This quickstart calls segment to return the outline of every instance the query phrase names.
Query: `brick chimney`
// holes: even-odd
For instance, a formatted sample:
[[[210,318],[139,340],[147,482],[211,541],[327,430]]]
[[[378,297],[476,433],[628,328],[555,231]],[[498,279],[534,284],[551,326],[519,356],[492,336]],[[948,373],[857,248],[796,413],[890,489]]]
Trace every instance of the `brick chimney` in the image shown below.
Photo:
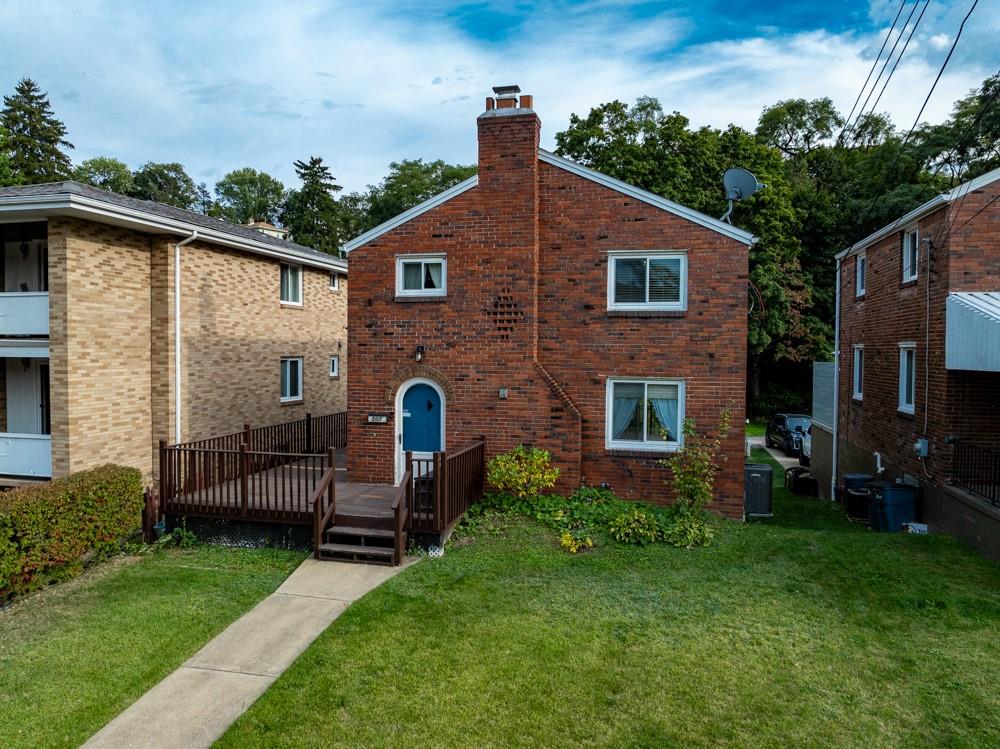
[[[493,88],[495,95],[486,99],[486,110],[477,118],[479,161],[477,192],[490,244],[490,263],[496,283],[492,307],[509,311],[517,320],[508,340],[506,354],[514,359],[533,360],[537,353],[537,330],[539,243],[539,218],[538,151],[540,139],[540,120],[533,110],[531,96],[521,95],[519,86],[498,86]]]

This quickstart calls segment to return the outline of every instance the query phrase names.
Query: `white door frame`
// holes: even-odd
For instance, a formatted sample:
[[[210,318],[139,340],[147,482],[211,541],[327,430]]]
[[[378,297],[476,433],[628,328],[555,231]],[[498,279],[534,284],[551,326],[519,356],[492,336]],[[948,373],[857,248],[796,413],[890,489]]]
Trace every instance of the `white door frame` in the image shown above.
[[[405,455],[402,445],[403,415],[403,396],[413,385],[424,384],[430,385],[437,393],[440,399],[440,420],[441,450],[446,444],[446,400],[444,392],[438,383],[430,379],[417,377],[407,380],[401,384],[397,390],[395,401],[395,428],[394,441],[395,463],[395,483],[399,484],[406,470],[405,463]],[[424,458],[430,458],[432,453],[415,452],[413,457]]]

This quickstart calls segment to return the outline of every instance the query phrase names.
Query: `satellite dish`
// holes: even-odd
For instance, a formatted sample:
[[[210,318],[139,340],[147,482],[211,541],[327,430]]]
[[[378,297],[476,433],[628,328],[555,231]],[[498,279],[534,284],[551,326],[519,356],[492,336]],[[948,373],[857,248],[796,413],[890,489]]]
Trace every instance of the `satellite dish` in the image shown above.
[[[730,218],[735,202],[748,198],[766,186],[758,182],[755,176],[746,169],[735,167],[726,170],[723,180],[727,199],[729,204],[726,213],[721,217],[721,221],[726,221],[731,223]]]

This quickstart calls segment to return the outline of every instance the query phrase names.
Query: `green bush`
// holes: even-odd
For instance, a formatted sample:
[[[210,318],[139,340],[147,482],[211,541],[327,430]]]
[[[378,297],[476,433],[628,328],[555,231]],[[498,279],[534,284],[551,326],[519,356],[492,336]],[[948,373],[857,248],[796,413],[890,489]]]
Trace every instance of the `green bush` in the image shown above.
[[[695,547],[708,545],[714,537],[714,531],[711,524],[711,515],[706,511],[683,511],[676,514],[673,520],[662,528],[663,540],[674,546],[691,549]]]
[[[499,492],[522,499],[537,495],[542,491],[555,485],[559,475],[559,469],[551,466],[551,456],[547,451],[536,448],[528,448],[519,445],[508,453],[499,454],[489,461],[487,469],[487,477],[489,484]]]
[[[82,569],[84,558],[92,554],[99,556],[117,548],[122,538],[140,526],[143,503],[142,473],[135,469],[111,465],[106,465],[41,484],[0,493],[0,599],[39,587],[52,580],[70,578]]]
[[[642,509],[634,508],[620,514],[610,522],[608,529],[613,538],[622,543],[644,545],[656,542],[660,537],[660,528],[656,517]]]

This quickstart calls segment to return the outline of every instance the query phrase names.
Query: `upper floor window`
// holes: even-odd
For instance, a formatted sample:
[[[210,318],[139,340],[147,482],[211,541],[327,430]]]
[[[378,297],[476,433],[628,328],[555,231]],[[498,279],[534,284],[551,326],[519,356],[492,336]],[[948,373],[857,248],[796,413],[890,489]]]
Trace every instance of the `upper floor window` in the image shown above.
[[[898,410],[905,413],[913,414],[915,410],[916,368],[916,357],[915,353],[916,347],[914,343],[900,343],[899,348],[899,385]]]
[[[281,359],[280,382],[280,401],[285,402],[293,402],[303,400],[303,357],[286,357]]]
[[[339,284],[340,275],[336,272],[330,272],[329,279],[329,286],[330,290],[339,290],[340,282]]]
[[[853,398],[859,401],[863,399],[864,371],[864,346],[859,344],[853,346]]]
[[[681,427],[684,417],[684,382],[680,380],[655,380],[609,379],[607,385],[606,424],[606,447],[614,449],[675,450],[681,445]]]
[[[446,296],[446,257],[442,255],[411,255],[397,257],[396,272],[396,296]]]
[[[904,231],[903,236],[902,281],[906,282],[917,279],[918,274],[919,248],[919,231],[915,229]]]
[[[860,252],[855,259],[855,296],[858,297],[865,295],[866,291],[866,252]]]
[[[281,263],[280,268],[280,299],[281,303],[298,305],[302,305],[302,270],[301,266]]]
[[[608,310],[686,310],[687,254],[680,252],[631,253],[614,253],[609,258]]]

